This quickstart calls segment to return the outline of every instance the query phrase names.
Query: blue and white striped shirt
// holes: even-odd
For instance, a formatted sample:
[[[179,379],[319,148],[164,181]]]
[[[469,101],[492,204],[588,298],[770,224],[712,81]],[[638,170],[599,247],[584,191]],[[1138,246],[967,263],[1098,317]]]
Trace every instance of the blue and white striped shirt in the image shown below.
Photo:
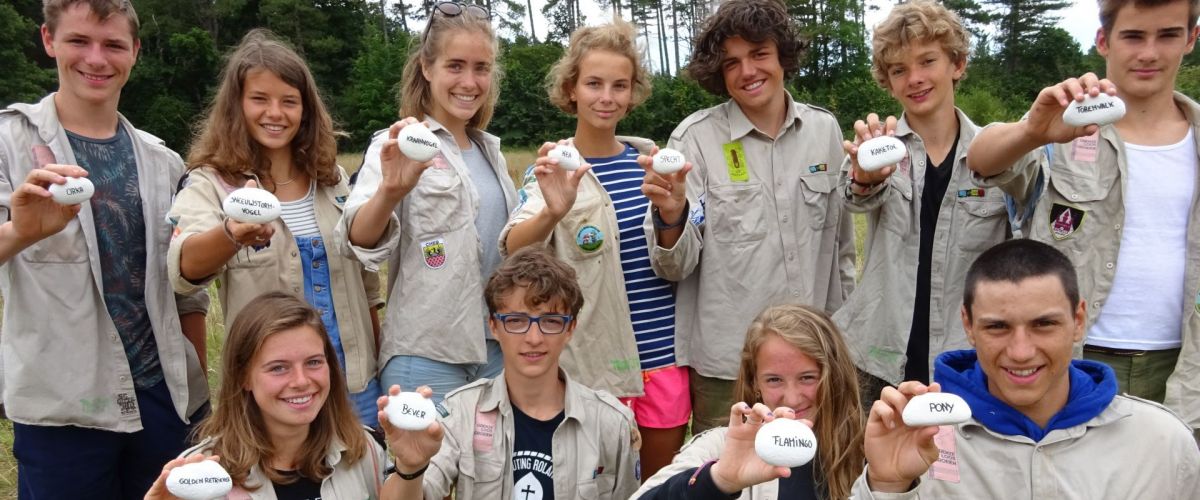
[[[619,229],[621,264],[642,371],[675,364],[674,336],[675,322],[675,298],[671,283],[657,276],[651,268],[647,243],[642,225],[650,201],[640,192],[645,173],[636,161],[638,150],[626,144],[626,149],[615,157],[587,158],[592,170],[613,202]]]

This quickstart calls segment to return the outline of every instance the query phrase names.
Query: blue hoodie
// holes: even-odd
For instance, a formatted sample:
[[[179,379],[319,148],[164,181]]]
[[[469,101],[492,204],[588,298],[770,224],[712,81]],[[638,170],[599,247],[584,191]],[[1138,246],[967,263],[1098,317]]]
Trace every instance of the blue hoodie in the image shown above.
[[[1037,443],[1052,430],[1068,428],[1085,423],[1102,412],[1116,395],[1117,385],[1114,373],[1110,367],[1099,362],[1084,360],[1072,360],[1069,370],[1070,386],[1067,404],[1048,421],[1046,428],[1042,428],[1026,416],[995,397],[988,390],[987,376],[980,367],[975,350],[946,351],[935,360],[935,381],[941,385],[943,391],[956,394],[965,400],[971,408],[973,418],[992,431],[1007,435],[1023,435]]]

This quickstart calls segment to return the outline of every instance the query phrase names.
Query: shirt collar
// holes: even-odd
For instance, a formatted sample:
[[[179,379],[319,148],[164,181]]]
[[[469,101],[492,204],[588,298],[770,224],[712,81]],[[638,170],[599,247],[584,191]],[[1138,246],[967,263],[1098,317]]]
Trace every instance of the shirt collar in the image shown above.
[[[737,102],[731,99],[725,103],[729,125],[730,142],[739,140],[757,129],[746,116]],[[787,106],[784,119],[781,125],[779,136],[782,136],[787,129],[796,122],[800,120],[796,105],[788,91],[784,90]],[[759,129],[758,133],[770,137]]]
[[[503,370],[486,388],[478,403],[478,411],[485,412],[499,410],[506,416],[511,415],[511,403]],[[584,406],[581,401],[580,389],[560,367],[558,371],[559,379],[565,382],[564,401],[564,411],[566,419],[584,420]]]

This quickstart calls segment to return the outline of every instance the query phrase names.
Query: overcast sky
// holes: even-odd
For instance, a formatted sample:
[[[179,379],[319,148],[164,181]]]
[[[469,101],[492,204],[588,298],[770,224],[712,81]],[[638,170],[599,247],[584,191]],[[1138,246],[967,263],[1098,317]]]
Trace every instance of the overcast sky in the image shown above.
[[[1072,35],[1078,41],[1085,54],[1094,44],[1094,34],[1099,25],[1097,0],[1076,0],[1071,7],[1058,12],[1061,17],[1058,25]],[[866,0],[868,6],[875,6],[879,9],[867,10],[866,21],[868,31],[886,16],[895,2],[890,0]],[[601,8],[596,0],[580,0],[580,4],[589,24],[601,24],[610,18],[607,10]],[[538,27],[538,40],[544,40],[546,21],[541,14],[541,7],[545,4],[545,0],[533,0],[533,6]],[[659,63],[657,59],[657,44],[652,40],[647,52],[656,68]],[[423,25],[413,28],[422,29]]]

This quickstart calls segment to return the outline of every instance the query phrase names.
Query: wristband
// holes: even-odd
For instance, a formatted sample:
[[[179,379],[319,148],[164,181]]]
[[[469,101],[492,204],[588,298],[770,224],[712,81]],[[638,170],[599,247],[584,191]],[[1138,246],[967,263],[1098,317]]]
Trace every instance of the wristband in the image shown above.
[[[228,226],[228,220],[230,219],[226,218],[222,220],[222,227],[223,231],[226,236],[235,247],[235,250],[241,250],[245,246],[236,240]]]
[[[684,210],[682,212],[679,220],[670,224],[666,223],[662,218],[658,207],[652,207],[652,220],[655,230],[665,230],[672,229],[683,226],[686,223],[687,219],[689,205],[685,202]]]
[[[695,471],[688,481],[688,486],[693,486],[704,469],[705,469],[716,463],[719,460],[711,460],[704,463],[699,467]]]
[[[426,463],[425,465],[415,472],[408,474],[401,472],[398,468],[394,471],[402,480],[410,481],[422,476],[427,469],[430,463]]]

